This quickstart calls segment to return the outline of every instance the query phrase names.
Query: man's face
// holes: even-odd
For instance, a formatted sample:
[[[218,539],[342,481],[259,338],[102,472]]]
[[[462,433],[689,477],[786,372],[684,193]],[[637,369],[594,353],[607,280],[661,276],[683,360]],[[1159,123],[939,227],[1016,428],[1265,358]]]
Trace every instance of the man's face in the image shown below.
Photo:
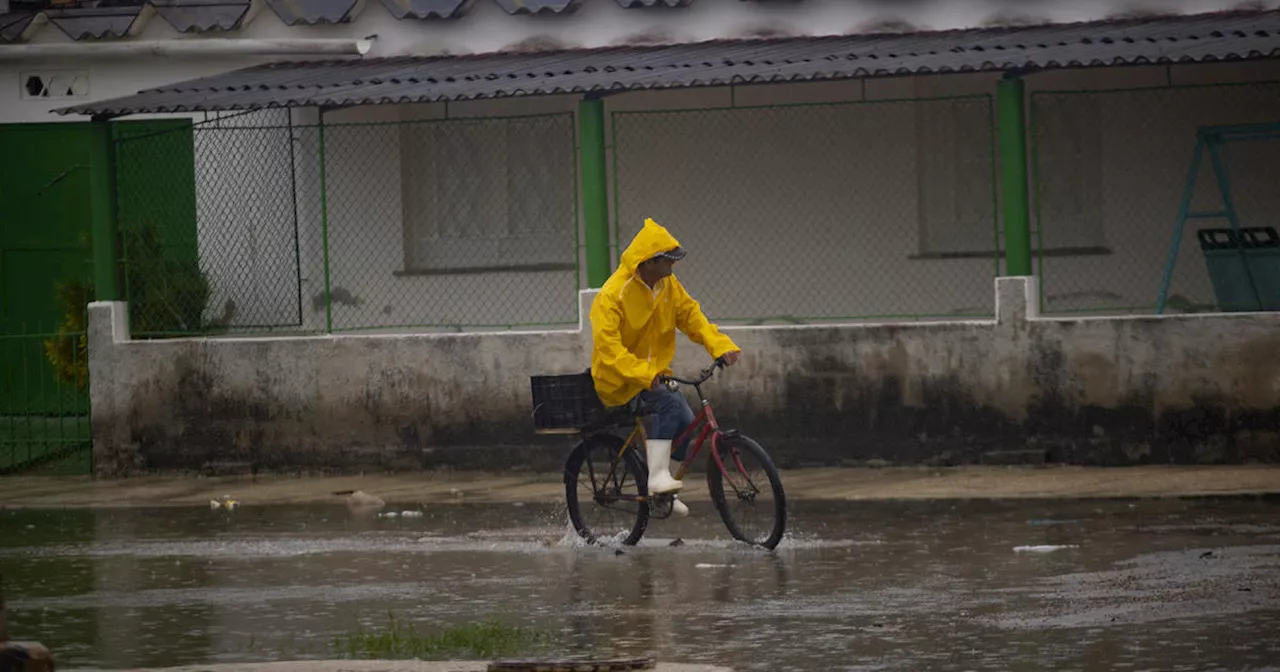
[[[656,279],[662,279],[672,274],[673,267],[676,262],[668,258],[663,257],[659,257],[646,262],[649,264],[652,277]]]

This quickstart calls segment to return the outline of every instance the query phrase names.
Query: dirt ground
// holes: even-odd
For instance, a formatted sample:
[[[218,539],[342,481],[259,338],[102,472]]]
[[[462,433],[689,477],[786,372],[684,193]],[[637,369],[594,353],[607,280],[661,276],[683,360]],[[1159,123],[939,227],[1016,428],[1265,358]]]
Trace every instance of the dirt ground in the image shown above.
[[[218,664],[165,668],[137,668],[136,672],[242,672],[486,672],[489,664],[482,662],[385,661],[292,661],[290,662],[242,664]],[[651,669],[655,672],[732,672],[729,668],[701,665],[658,663]],[[529,666],[531,672],[540,668]]]
[[[496,475],[470,472],[380,474],[320,477],[277,476],[206,478],[191,476],[149,476],[117,480],[94,480],[87,477],[7,477],[0,480],[0,507],[108,507],[208,505],[210,500],[230,496],[245,506],[315,503],[343,503],[346,498],[334,492],[360,490],[385,500],[390,505],[437,505],[455,503],[555,502],[564,498],[560,474]],[[867,468],[798,469],[781,472],[788,499],[855,500],[1011,498],[1108,498],[1267,495],[1280,494],[1280,465],[1269,466],[1152,466],[1115,468],[1049,467]],[[689,500],[707,496],[702,473],[687,474],[683,498]]]

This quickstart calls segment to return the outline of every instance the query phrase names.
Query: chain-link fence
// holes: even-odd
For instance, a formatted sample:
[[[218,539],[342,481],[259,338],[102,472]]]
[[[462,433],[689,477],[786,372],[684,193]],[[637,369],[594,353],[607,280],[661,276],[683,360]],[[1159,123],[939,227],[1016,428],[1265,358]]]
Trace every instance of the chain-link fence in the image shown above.
[[[121,293],[129,303],[132,330],[139,336],[263,331],[308,333],[376,329],[508,327],[576,323],[579,273],[576,158],[572,115],[366,123],[294,124],[287,110],[268,110],[192,124],[168,121],[117,132],[116,154]]]
[[[1042,309],[1047,313],[1150,313],[1156,309],[1193,160],[1199,127],[1280,121],[1280,82],[1112,91],[1039,92],[1032,95],[1030,121],[1033,153],[1034,245],[1042,291]],[[1274,215],[1280,207],[1280,138],[1227,143],[1221,147],[1222,171],[1242,226],[1280,226]],[[1219,303],[1196,233],[1198,229],[1230,227],[1226,219],[1187,219],[1170,280],[1165,312],[1198,312],[1219,310]],[[1190,212],[1222,212],[1221,185],[1207,155],[1200,164]]]
[[[612,117],[616,163],[614,188],[618,257],[648,216],[669,228],[690,253],[679,269],[680,277],[714,320],[755,323],[795,322],[884,317],[931,317],[994,314],[992,283],[998,269],[993,102],[990,95],[955,98],[651,112],[616,112]]]
[[[296,146],[317,135],[313,128],[292,129],[287,111],[274,110],[207,121],[193,126],[183,121],[167,121],[116,131],[117,214],[120,292],[128,302],[132,331],[142,337],[271,329],[306,331],[301,310],[302,269],[299,202],[297,184]]]
[[[573,116],[569,113],[538,116],[325,125],[323,142],[326,200],[327,282],[332,327],[337,330],[388,327],[484,326],[570,324],[577,322],[578,254],[577,182]]]

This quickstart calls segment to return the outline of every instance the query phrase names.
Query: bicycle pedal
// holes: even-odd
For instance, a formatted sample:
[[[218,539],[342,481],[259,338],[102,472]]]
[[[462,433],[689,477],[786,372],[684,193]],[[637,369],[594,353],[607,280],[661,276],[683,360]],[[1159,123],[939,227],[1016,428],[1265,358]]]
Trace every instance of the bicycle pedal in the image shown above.
[[[664,495],[656,495],[650,501],[650,513],[651,517],[662,519],[670,517],[673,511],[674,503],[674,497],[669,494]]]

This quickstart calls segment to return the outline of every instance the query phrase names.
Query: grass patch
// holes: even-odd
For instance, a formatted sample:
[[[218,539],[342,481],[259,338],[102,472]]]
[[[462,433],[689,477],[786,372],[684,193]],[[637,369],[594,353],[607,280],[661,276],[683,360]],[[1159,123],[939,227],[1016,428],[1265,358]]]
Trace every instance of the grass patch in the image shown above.
[[[335,637],[332,648],[337,655],[355,659],[431,659],[454,658],[485,659],[498,657],[525,656],[548,649],[553,639],[550,633],[533,628],[510,625],[493,616],[480,621],[447,628],[432,633],[419,633],[410,625],[396,619],[393,614],[388,614],[389,624],[368,632],[362,627],[354,633]]]

